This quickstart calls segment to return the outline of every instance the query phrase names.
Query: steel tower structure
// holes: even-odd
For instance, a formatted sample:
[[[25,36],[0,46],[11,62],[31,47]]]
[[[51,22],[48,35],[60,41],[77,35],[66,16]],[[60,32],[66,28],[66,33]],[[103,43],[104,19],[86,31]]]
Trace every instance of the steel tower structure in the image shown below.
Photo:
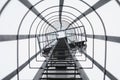
[[[118,80],[115,74],[111,73],[107,68],[107,45],[108,47],[107,42],[120,43],[120,37],[114,36],[108,36],[105,24],[100,15],[97,11],[98,9],[111,2],[112,0],[96,0],[93,5],[91,5],[86,1],[88,0],[69,0],[74,2],[72,3],[74,4],[66,5],[70,3],[64,2],[68,0],[57,0],[55,1],[59,3],[58,4],[54,4],[54,2],[50,2],[53,4],[46,8],[44,8],[44,3],[48,3],[46,2],[50,0],[39,0],[33,4],[31,0],[20,0],[16,1],[18,2],[22,5],[21,6],[28,8],[19,23],[19,25],[17,29],[17,33],[15,36],[14,34],[10,35],[9,34],[5,35],[0,35],[0,42],[12,41],[15,40],[16,42],[16,50],[17,48],[16,59],[17,63],[16,64],[16,69],[7,75],[2,78],[2,80],[9,80],[14,79],[15,75],[17,80],[21,80],[20,77],[20,72],[25,69],[23,68],[29,67],[29,69],[33,69],[37,70],[32,80],[90,80],[89,75],[85,70],[91,70],[95,67],[102,72],[102,79],[104,80],[108,80],[105,78],[109,78],[109,80]],[[100,40],[102,40],[104,45],[104,56],[103,65],[98,62],[95,58],[95,54],[98,55],[94,53],[95,47],[95,39]],[[98,18],[100,23],[103,30],[103,34],[99,35],[95,34],[94,26],[91,22],[88,17],[91,13],[95,13],[93,14]],[[21,64],[20,63],[20,45],[21,45],[20,41],[22,40],[26,40],[27,39],[27,46],[28,51],[27,55],[28,59]],[[24,29],[26,25],[25,26],[25,21],[26,17],[32,17],[28,14],[30,13],[35,14],[35,17],[31,23],[29,27],[28,32],[27,34],[21,34],[22,32],[22,28]],[[3,5],[0,10],[0,20],[3,16],[4,19],[4,13],[6,8],[14,1],[10,0],[6,0],[6,1]],[[78,5],[73,3],[75,2],[73,1],[77,1],[87,6],[87,9],[84,10],[84,12],[79,9],[79,7],[74,7],[71,5]],[[91,46],[92,44],[91,56],[87,51],[87,46],[89,45],[88,40],[88,38],[90,38],[92,43]],[[30,63],[34,60],[35,58],[37,63],[41,62],[43,64],[38,67],[32,67]],[[87,29],[87,27],[81,19],[83,19],[84,17],[90,26],[88,30],[88,32],[90,28],[91,33],[87,33],[86,27]],[[86,62],[88,59],[91,63],[91,66],[82,67],[81,62]],[[114,0],[115,1],[117,6],[120,6],[120,1],[118,0]],[[34,55],[31,54],[31,47],[35,49],[35,51]],[[36,29],[33,29],[35,22],[39,19],[40,19],[35,28]],[[45,60],[38,60],[38,56],[45,58]],[[82,58],[79,57],[84,55],[85,59],[81,60],[77,60]],[[32,47],[31,42],[32,42],[36,43],[34,47]],[[72,13],[70,9],[74,11]],[[34,30],[34,33],[32,33],[32,30]],[[41,11],[37,9],[39,9],[40,7]],[[33,41],[30,39],[34,39]],[[79,55],[75,54],[79,53]]]

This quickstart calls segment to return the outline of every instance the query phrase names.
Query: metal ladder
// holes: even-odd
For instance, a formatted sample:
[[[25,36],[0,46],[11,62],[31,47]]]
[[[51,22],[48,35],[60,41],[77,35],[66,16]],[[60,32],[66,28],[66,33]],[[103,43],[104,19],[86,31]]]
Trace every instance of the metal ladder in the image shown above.
[[[45,69],[44,68],[44,72],[42,74],[42,78],[41,76],[40,80],[82,80],[81,76],[80,78],[80,73],[78,73],[78,69],[76,68],[76,64],[71,55],[65,55],[67,56],[63,55],[64,56],[60,55],[54,56],[56,55],[53,56],[55,57],[51,57],[48,62]]]

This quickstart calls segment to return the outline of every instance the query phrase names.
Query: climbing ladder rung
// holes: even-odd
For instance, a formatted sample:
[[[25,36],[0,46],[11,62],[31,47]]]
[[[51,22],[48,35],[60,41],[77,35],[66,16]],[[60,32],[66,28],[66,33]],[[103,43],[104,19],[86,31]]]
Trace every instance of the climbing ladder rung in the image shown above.
[[[65,42],[64,38],[63,40],[62,38],[62,43],[63,43],[65,44],[61,46],[65,47],[61,49],[62,48],[58,45],[61,45],[61,39],[59,43],[59,40],[57,45],[56,45],[52,55],[48,57],[48,60],[46,60],[46,64],[47,63],[44,68],[44,71],[42,72],[40,77],[38,78],[41,80],[82,80],[82,79],[78,70],[77,67],[75,60],[74,58],[73,60],[73,55],[71,54],[70,53],[66,43]]]
[[[81,75],[78,73],[43,73],[43,75]]]
[[[58,65],[54,66],[45,66],[48,67],[76,67],[73,65],[69,66],[63,65],[59,66],[61,65],[56,66]]]
[[[54,71],[61,71],[63,70],[57,69],[45,69],[43,70]],[[65,69],[62,71],[76,71],[78,69]]]
[[[74,62],[74,60],[50,60],[47,62],[52,62],[50,61],[55,62]]]
[[[40,80],[82,80],[82,78],[40,78]]]
[[[55,63],[51,62],[53,63],[47,63],[50,64],[76,64],[74,63],[63,63],[65,62],[59,63]]]

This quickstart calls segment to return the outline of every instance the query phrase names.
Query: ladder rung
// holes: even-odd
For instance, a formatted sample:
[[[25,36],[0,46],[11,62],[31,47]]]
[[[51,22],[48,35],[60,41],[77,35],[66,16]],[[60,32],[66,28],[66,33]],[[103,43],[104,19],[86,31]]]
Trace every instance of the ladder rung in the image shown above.
[[[45,75],[81,75],[78,73],[42,73]]]
[[[60,56],[67,57],[71,57],[71,55],[55,55],[52,57],[62,57]]]
[[[60,59],[52,58],[49,60],[58,60]],[[64,60],[74,60],[71,58],[67,59]]]
[[[50,60],[47,62],[75,62],[72,60]]]
[[[54,71],[63,71],[60,69],[45,69],[43,70]],[[74,71],[78,69],[76,69],[64,69],[64,71]]]
[[[49,66],[45,66],[48,67],[77,67],[74,65],[69,66],[67,65],[63,65],[59,66],[61,65],[56,66],[58,65],[52,66],[53,65]]]
[[[76,64],[74,63],[47,63],[50,64]]]
[[[82,80],[82,78],[40,78],[40,80]]]

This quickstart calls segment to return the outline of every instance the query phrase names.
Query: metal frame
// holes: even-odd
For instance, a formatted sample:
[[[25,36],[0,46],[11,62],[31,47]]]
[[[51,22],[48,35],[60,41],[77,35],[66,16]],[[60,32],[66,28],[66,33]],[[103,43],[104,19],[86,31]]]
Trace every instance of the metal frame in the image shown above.
[[[62,13],[64,2],[64,0],[59,0],[59,21],[61,26],[60,27],[60,31],[62,28],[62,20],[61,19]]]
[[[110,1],[112,0],[101,0],[96,3],[91,7],[79,16],[71,23],[70,24],[66,29],[68,29],[70,26],[71,25],[73,24],[80,19],[89,14],[97,9],[101,7]]]
[[[50,26],[56,30],[57,30],[54,26],[49,23],[41,14],[41,13],[38,12],[31,3],[27,0],[18,0],[22,3],[28,8],[36,15],[46,23]]]
[[[40,70],[39,68],[39,70],[34,77],[34,79],[32,80],[39,80],[42,76],[44,69],[46,66],[53,53],[54,48],[55,48],[57,44],[56,42],[55,47],[54,45],[49,54],[49,58],[48,56],[43,64],[42,65]]]
[[[104,67],[103,67],[98,63],[94,60],[94,57],[92,58],[88,55],[85,53],[83,54],[85,55],[98,67],[102,72],[103,70],[104,76],[104,80],[105,80],[105,75],[109,77],[110,79],[117,80],[116,77],[115,77],[110,73],[106,70],[106,59],[107,53],[106,55],[107,49],[106,51],[107,45],[107,41],[115,42],[120,43],[120,37],[112,36],[107,36],[106,34],[106,30],[103,22],[98,13],[96,13],[99,17],[103,25],[104,30],[105,34],[106,35],[94,35],[94,32],[93,35],[89,34],[85,35],[81,35],[84,36],[88,38],[92,38],[93,40],[93,47],[94,45],[94,39],[98,39],[106,41],[105,42],[105,58]],[[77,21],[83,17],[87,16],[90,13],[94,11],[104,5],[110,1],[111,0],[101,0],[99,1],[95,4],[92,6],[87,10],[79,16],[71,23],[70,24],[66,29],[67,30],[70,26],[71,25],[77,22]],[[18,34],[16,35],[0,35],[0,42],[4,41],[8,41],[17,40],[17,44],[18,44],[19,44],[19,40],[21,39],[25,39],[36,38],[36,36],[41,36],[39,35],[19,35],[19,31],[18,32]],[[37,15],[37,17],[41,18],[43,21],[56,30],[58,30],[46,20],[45,17],[42,16],[41,13],[39,13],[29,1],[25,0],[18,0],[22,3],[30,10],[35,14]],[[14,76],[16,75],[14,74],[17,74],[28,64],[39,54],[39,52],[33,56],[27,61],[22,65],[20,66],[18,65],[16,70],[14,71],[3,79],[4,80],[12,78]],[[62,28],[62,20],[61,22],[62,12],[63,12],[62,9],[64,6],[63,7],[64,1],[65,0],[60,0],[59,11],[59,21],[61,25]],[[10,1],[11,0],[7,0],[5,4],[0,11],[0,16],[1,14]],[[85,75],[83,70],[82,73],[83,71],[83,75],[82,77],[86,80],[86,77],[84,77]],[[116,1],[120,6],[120,2],[117,0]],[[19,30],[21,28],[17,29]],[[93,49],[94,51],[94,46]],[[84,2],[83,0],[82,2]],[[43,34],[42,36],[44,36]],[[18,45],[16,45],[18,46],[20,45]],[[18,48],[20,47],[16,47]],[[17,56],[19,56],[18,54]],[[76,64],[78,64],[77,62]],[[80,66],[79,64],[78,66]]]

